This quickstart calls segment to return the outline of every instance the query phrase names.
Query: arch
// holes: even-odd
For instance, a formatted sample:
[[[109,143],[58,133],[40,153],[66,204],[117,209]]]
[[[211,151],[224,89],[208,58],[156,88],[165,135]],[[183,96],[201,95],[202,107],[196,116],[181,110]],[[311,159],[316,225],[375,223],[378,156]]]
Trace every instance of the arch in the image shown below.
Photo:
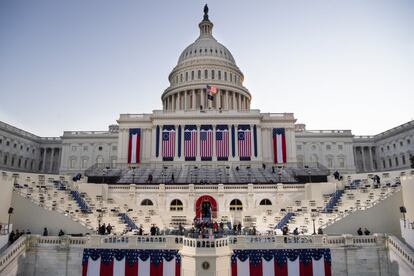
[[[170,211],[183,211],[183,205],[182,201],[178,199],[175,199],[171,201],[170,206]]]
[[[241,211],[243,210],[243,206],[242,202],[238,199],[233,199],[230,203],[229,209],[231,210],[229,211]]]
[[[152,201],[149,199],[146,199],[142,200],[140,205],[143,206],[152,206],[154,205]]]
[[[272,202],[267,198],[265,198],[261,200],[259,205],[263,206],[267,206],[272,205]]]
[[[217,202],[212,196],[208,195],[203,195],[198,198],[195,204],[196,216],[197,218],[201,217],[202,206],[203,202],[207,202],[210,204],[213,218],[217,218],[217,214],[218,208]]]

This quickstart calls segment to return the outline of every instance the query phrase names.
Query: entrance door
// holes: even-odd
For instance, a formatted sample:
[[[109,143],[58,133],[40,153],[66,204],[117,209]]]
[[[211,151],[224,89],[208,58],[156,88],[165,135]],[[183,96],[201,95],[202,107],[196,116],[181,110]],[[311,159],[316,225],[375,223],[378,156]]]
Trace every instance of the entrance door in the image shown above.
[[[217,203],[215,199],[211,196],[207,195],[203,195],[197,199],[195,206],[196,216],[199,219],[207,219],[211,220],[212,219],[217,218]]]

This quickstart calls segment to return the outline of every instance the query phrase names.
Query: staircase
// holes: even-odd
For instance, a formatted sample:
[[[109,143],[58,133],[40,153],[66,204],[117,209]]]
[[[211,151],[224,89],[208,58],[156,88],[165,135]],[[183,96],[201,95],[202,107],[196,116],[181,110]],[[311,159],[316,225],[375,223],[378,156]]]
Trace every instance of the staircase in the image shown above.
[[[275,229],[282,229],[289,221],[294,215],[294,213],[292,212],[288,212],[280,221],[275,227]]]
[[[333,211],[333,209],[336,205],[344,192],[344,190],[337,190],[330,199],[329,201],[323,210],[324,213],[332,213]]]

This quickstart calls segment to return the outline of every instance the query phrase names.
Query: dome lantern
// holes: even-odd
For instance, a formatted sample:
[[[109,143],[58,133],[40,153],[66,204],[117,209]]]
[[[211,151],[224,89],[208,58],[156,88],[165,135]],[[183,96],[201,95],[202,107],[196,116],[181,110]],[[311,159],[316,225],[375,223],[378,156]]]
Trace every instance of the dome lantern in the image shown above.
[[[204,14],[203,21],[199,23],[200,33],[200,37],[207,36],[212,36],[212,33],[213,23],[209,20],[208,13],[209,10],[207,4],[204,7]]]

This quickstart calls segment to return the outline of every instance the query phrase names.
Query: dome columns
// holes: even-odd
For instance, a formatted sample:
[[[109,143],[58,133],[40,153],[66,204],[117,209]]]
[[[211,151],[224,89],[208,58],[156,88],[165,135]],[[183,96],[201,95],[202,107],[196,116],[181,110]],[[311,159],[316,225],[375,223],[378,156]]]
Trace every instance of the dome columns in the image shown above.
[[[205,88],[196,88],[188,90],[179,91],[163,96],[163,110],[170,111],[177,111],[181,110],[188,111],[204,109],[215,109],[244,111],[250,109],[250,98],[242,93],[227,89],[220,89],[214,97],[213,101],[208,100],[208,94]]]

